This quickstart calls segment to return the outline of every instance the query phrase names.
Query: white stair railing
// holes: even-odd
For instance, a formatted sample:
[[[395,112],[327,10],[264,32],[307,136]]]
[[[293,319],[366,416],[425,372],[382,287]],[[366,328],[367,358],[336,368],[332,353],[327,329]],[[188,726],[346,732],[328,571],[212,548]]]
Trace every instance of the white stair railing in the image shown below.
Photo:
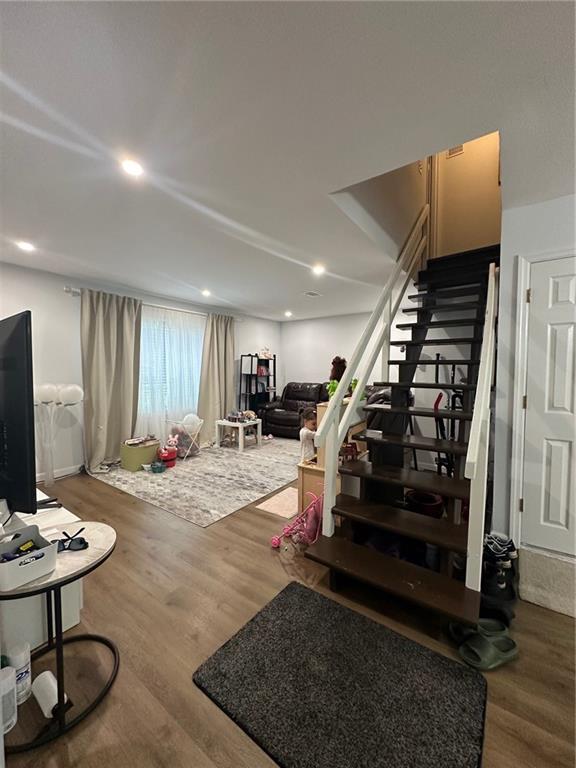
[[[416,222],[353,354],[336,391],[331,399],[315,438],[316,446],[325,445],[325,471],[323,517],[323,536],[333,536],[334,526],[332,511],[336,498],[339,449],[355,416],[370,375],[384,346],[389,344],[391,322],[395,316],[406,288],[419,263],[427,243],[426,233],[429,215],[429,206],[425,205]],[[475,402],[464,474],[471,481],[468,530],[468,553],[466,571],[466,587],[480,592],[481,582],[491,416],[490,400],[494,374],[499,271],[494,264],[490,264],[483,336]],[[355,375],[359,381],[341,417],[341,407]]]
[[[491,393],[494,374],[499,272],[494,263],[490,265],[482,345],[473,417],[471,425],[464,474],[470,481],[469,517],[468,526],[468,552],[466,570],[466,587],[480,592],[481,584],[484,532],[488,471],[488,462],[490,438],[491,403]]]
[[[391,321],[395,316],[406,288],[412,276],[419,266],[427,241],[425,233],[429,216],[429,205],[425,204],[414,225],[363,333],[357,345],[336,391],[330,401],[315,438],[316,446],[325,445],[325,466],[323,520],[323,534],[330,537],[334,531],[332,509],[335,504],[339,448],[356,413],[371,372],[384,345],[389,342]],[[358,383],[341,418],[341,407],[354,377],[358,377]],[[380,330],[375,331],[380,323]]]

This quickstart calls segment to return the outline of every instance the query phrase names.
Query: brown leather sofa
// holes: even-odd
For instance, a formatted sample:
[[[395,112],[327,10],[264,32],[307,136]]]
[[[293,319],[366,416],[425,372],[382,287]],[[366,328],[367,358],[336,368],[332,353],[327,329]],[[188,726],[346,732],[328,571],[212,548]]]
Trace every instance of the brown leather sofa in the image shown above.
[[[265,404],[258,410],[258,415],[262,420],[263,434],[271,434],[278,437],[285,437],[298,439],[301,426],[301,415],[304,409],[328,400],[327,383],[312,383],[290,382],[285,386],[280,399]]]

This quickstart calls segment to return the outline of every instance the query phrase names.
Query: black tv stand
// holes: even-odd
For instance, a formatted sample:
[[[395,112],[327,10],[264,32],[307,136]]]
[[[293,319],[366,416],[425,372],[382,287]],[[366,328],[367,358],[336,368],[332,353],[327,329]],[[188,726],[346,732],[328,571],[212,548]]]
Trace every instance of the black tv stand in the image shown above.
[[[62,504],[60,503],[56,497],[48,497],[48,498],[37,501],[36,505],[37,507],[37,512],[43,509],[56,508],[61,508]]]

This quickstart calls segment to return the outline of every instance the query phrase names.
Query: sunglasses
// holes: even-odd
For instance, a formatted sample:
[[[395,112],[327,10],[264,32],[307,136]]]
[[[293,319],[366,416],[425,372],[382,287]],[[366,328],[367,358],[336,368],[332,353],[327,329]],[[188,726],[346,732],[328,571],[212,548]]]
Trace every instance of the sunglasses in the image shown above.
[[[89,544],[84,537],[79,536],[84,531],[84,527],[71,537],[67,532],[63,531],[63,535],[67,538],[65,539],[54,540],[50,543],[56,543],[58,553],[68,550],[69,551],[80,551],[88,548]]]

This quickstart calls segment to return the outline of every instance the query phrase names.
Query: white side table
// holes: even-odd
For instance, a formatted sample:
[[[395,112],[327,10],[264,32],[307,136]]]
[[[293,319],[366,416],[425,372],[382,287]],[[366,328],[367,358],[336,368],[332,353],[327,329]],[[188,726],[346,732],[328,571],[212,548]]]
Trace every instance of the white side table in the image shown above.
[[[244,449],[245,439],[244,441],[246,427],[256,427],[256,438],[257,446],[260,447],[262,442],[262,420],[258,419],[242,422],[234,422],[224,419],[215,421],[215,436],[216,446],[220,448],[221,442],[221,436],[223,428],[238,429],[238,450],[241,454]]]

